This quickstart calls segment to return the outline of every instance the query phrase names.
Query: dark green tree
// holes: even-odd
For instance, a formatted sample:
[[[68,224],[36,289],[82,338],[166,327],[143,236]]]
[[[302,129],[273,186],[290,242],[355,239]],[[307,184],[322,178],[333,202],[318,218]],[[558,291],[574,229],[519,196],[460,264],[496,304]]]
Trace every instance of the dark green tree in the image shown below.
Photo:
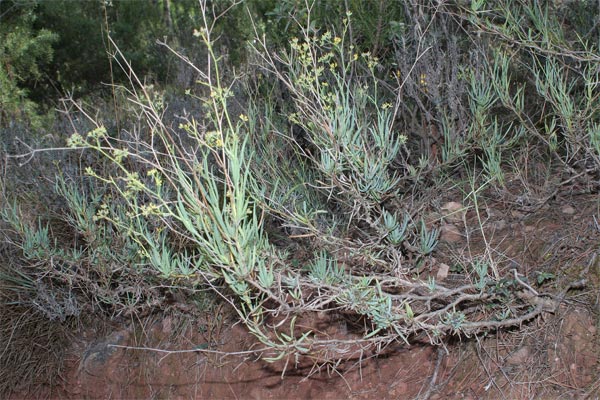
[[[0,126],[6,126],[10,120],[15,119],[37,122],[36,115],[37,105],[28,98],[30,91],[44,78],[44,68],[53,60],[53,45],[57,39],[57,35],[47,28],[38,29],[34,26],[36,21],[35,8],[38,2],[34,1],[27,2],[14,0],[1,0],[0,5]]]

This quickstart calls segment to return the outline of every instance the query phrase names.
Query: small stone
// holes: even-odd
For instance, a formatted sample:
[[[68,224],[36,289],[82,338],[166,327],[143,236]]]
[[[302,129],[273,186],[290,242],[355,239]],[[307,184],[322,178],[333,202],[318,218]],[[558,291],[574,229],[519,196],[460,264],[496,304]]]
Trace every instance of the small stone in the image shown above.
[[[594,326],[592,325],[588,327],[588,333],[591,335],[595,335],[597,331],[597,328]]]
[[[441,212],[442,212],[445,220],[451,223],[457,223],[463,221],[466,211],[461,203],[452,201],[444,204],[441,208]]]
[[[449,271],[450,267],[446,264],[445,263],[441,263],[440,265],[439,263],[437,274],[437,279],[441,281],[447,278]]]
[[[78,396],[78,397],[83,394],[83,389],[80,384],[75,384],[77,385],[69,385],[69,394],[72,394]]]
[[[506,360],[507,363],[511,365],[519,365],[524,364],[527,360],[530,354],[530,350],[528,346],[523,346],[515,352],[509,356]]]
[[[395,385],[395,389],[394,389],[398,394],[399,395],[398,398],[400,398],[405,395],[408,390],[408,384],[404,382],[397,382]]]
[[[260,387],[253,387],[248,393],[248,398],[253,399],[260,399],[264,398],[264,393]]]
[[[498,230],[503,230],[507,225],[507,224],[506,220],[502,219],[497,221],[494,223],[494,228]]]
[[[443,242],[450,244],[460,242],[463,238],[463,236],[459,230],[455,225],[449,224],[445,224],[440,227],[440,233],[441,231],[440,240]]]
[[[318,311],[316,315],[317,319],[321,321],[327,320],[329,318],[329,314],[326,312],[322,311]]]
[[[570,370],[573,371],[577,371],[577,369],[578,369],[576,364],[574,363],[573,362],[570,366]]]
[[[562,213],[567,215],[571,215],[575,214],[576,211],[575,208],[570,205],[566,205],[562,207],[561,210]]]
[[[167,335],[171,333],[172,331],[172,319],[169,317],[165,317],[162,322],[162,333]]]
[[[515,219],[522,219],[525,215],[525,214],[521,212],[516,210],[512,210],[510,213],[511,217],[513,217]]]
[[[527,225],[524,227],[524,231],[528,233],[532,232],[536,230],[536,227],[532,225]]]

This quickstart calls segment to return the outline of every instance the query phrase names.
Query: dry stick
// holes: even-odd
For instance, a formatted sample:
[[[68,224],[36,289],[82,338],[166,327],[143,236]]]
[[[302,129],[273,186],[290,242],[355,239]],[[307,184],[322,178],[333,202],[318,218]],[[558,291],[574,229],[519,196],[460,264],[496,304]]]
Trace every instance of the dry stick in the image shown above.
[[[539,293],[528,284],[519,278],[518,274],[516,269],[512,269],[512,271],[514,275],[515,280],[520,284],[526,288],[536,296],[539,296]]]
[[[21,167],[27,164],[35,157],[37,153],[44,153],[54,151],[64,151],[81,150],[85,150],[89,147],[61,147],[49,148],[35,149],[28,145],[23,142],[19,138],[15,139],[27,147],[29,151],[25,153],[13,155],[8,154],[5,156],[6,160],[11,159],[17,159],[19,167]],[[19,161],[23,159],[25,161]]]
[[[483,387],[486,392],[491,388],[492,384],[501,393],[501,389],[496,382],[493,374],[486,364],[479,350],[482,349],[487,357],[491,360],[491,357],[481,343],[479,337],[476,337],[478,347],[475,348],[475,352],[477,356],[482,367],[487,375],[489,379],[488,383]],[[505,376],[509,382],[508,377]],[[500,369],[502,369],[497,366],[499,365],[495,365]]]
[[[117,106],[117,100],[116,96],[115,87],[113,67],[113,58],[114,56],[111,52],[111,48],[112,40],[110,37],[110,33],[108,21],[107,12],[106,2],[103,2],[103,9],[104,21],[106,32],[106,36],[109,40],[107,41],[106,45],[108,56],[110,73],[111,81],[111,87],[115,117],[117,125],[117,132],[120,132],[121,127],[120,123],[119,110]]]
[[[130,346],[114,344],[108,344],[107,347],[121,348],[129,350],[138,350],[151,351],[161,353],[165,353],[168,355],[173,354],[177,354],[198,352],[210,354],[215,354],[228,356],[232,356],[254,354],[258,352],[268,351],[273,349],[268,347],[264,347],[259,349],[253,350],[249,350],[234,352],[229,352],[217,350],[204,349],[200,348],[189,349],[179,350],[171,350],[139,346]]]
[[[428,400],[431,395],[436,388],[436,383],[438,375],[444,356],[445,350],[443,347],[439,347],[437,351],[436,364],[434,368],[434,372],[432,376],[427,390],[423,396],[421,400]]]

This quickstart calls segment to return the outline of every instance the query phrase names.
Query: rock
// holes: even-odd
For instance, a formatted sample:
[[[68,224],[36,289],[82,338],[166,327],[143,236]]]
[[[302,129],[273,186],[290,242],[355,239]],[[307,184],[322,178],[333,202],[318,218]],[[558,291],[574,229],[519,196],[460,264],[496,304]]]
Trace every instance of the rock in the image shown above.
[[[515,352],[508,357],[507,356],[506,362],[511,365],[521,365],[525,363],[529,357],[530,355],[530,350],[528,346],[523,346]]]
[[[403,382],[398,382],[394,384],[394,390],[397,394],[397,397],[395,398],[400,398],[406,395],[408,391],[409,388],[407,383]]]
[[[510,216],[515,219],[522,219],[525,215],[524,213],[516,210],[511,210],[510,212]]]
[[[444,204],[441,208],[441,211],[445,220],[450,223],[457,223],[463,221],[464,217],[466,213],[466,210],[461,203],[452,201]]]
[[[507,227],[507,223],[505,219],[500,219],[502,220],[495,221],[493,225],[496,230],[502,230]]]
[[[323,311],[318,311],[316,314],[316,316],[317,320],[322,321],[328,320],[330,316],[327,312]]]
[[[449,224],[445,224],[440,227],[440,241],[451,244],[459,242],[464,238],[460,231],[455,225]]]
[[[447,278],[449,271],[450,267],[446,264],[444,263],[442,263],[438,265],[437,278],[439,281],[442,281]]]
[[[171,318],[167,316],[167,317],[164,318],[162,322],[162,333],[166,335],[167,335],[171,334],[173,326]]]
[[[562,213],[567,215],[571,215],[575,214],[576,211],[575,208],[570,205],[566,205],[562,207],[561,210]]]
[[[576,373],[578,368],[577,365],[578,364],[572,363],[570,366],[570,370],[574,372],[575,373]]]
[[[592,325],[588,327],[588,333],[593,336],[594,335],[596,334],[597,328],[594,326]]]
[[[86,372],[93,375],[98,371],[105,368],[111,358],[118,352],[119,348],[113,346],[125,343],[129,335],[129,333],[125,331],[120,331],[118,332],[114,332],[102,341],[91,345],[84,353],[79,369],[82,369]]]

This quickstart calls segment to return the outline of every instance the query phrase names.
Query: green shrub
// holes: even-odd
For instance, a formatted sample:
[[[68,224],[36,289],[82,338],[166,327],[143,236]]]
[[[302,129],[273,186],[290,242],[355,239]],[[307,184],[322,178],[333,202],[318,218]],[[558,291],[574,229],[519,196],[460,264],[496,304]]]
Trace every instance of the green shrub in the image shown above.
[[[598,59],[595,48],[581,38],[568,35],[557,10],[534,3],[499,1],[473,1],[467,6],[411,1],[379,21],[384,25],[375,35],[352,36],[369,25],[371,16],[358,12],[327,2],[313,10],[326,21],[324,9],[342,12],[335,24],[318,26],[308,10],[297,9],[294,2],[282,2],[271,15],[277,25],[290,6],[304,22],[288,29],[296,35],[273,48],[266,37],[256,37],[250,47],[255,79],[234,76],[219,53],[215,18],[207,2],[200,2],[202,25],[193,32],[208,56],[204,69],[195,67],[201,89],[187,92],[199,101],[200,116],[185,118],[179,126],[166,123],[164,97],[147,87],[119,52],[117,58],[134,85],[127,92],[132,99],[131,113],[140,116],[131,130],[116,131],[100,121],[86,133],[75,131],[67,144],[93,155],[77,185],[69,177],[57,178],[57,190],[70,210],[64,217],[81,242],[67,246],[57,241],[46,222],[25,223],[17,208],[5,208],[3,219],[12,225],[23,260],[39,262],[50,255],[55,264],[42,264],[51,278],[75,279],[77,292],[90,295],[94,303],[118,312],[161,302],[153,287],[169,281],[188,287],[207,286],[230,303],[249,330],[265,345],[263,357],[271,361],[304,355],[323,362],[352,357],[368,349],[380,349],[390,342],[425,337],[438,344],[449,335],[470,335],[519,324],[547,311],[547,302],[528,301],[515,292],[532,289],[511,272],[499,267],[489,251],[461,267],[462,283],[455,286],[437,283],[429,270],[438,246],[438,232],[419,203],[443,181],[452,182],[454,174],[471,177],[469,182],[460,181],[481,222],[478,197],[490,183],[501,193],[519,159],[526,159],[533,147],[538,157],[552,158],[577,171],[597,172],[599,156],[598,113]],[[338,313],[361,322],[360,337],[351,343],[331,340],[297,322],[313,312]],[[364,44],[387,43],[394,47],[378,54],[364,50]],[[252,89],[241,95],[240,85]]]
[[[56,42],[58,36],[47,29],[34,29],[36,18],[32,8],[25,5],[23,9],[12,2],[6,2],[10,4],[0,4],[0,10],[2,21],[0,25],[0,128],[5,127],[16,120],[21,121],[29,121],[35,129],[41,129],[41,119],[38,115],[38,106],[28,98],[29,92],[26,88],[42,78],[43,67],[52,61],[53,55],[52,45]]]

